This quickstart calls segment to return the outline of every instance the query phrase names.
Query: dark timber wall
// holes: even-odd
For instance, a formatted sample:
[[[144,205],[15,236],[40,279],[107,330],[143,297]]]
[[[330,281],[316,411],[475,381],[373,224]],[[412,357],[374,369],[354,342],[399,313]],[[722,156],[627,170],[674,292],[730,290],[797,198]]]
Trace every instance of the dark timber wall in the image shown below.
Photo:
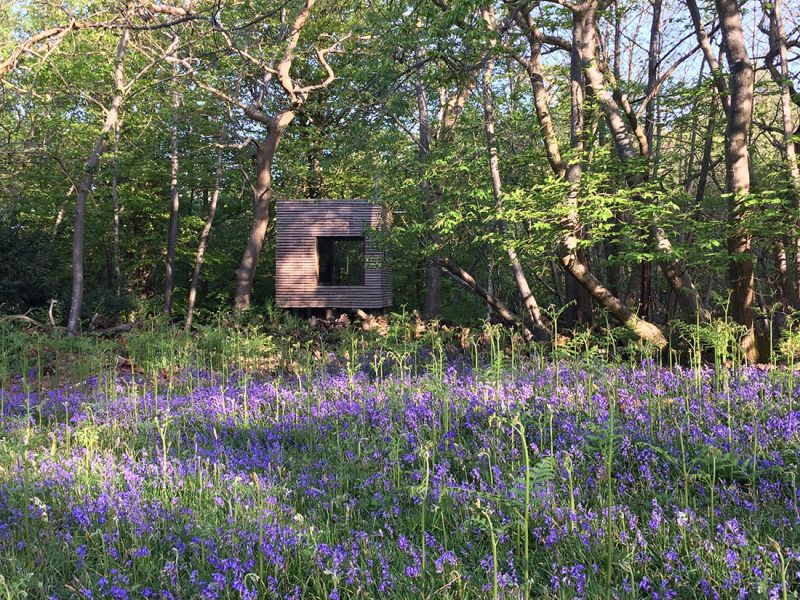
[[[318,307],[323,308],[382,308],[391,305],[391,274],[385,264],[384,255],[365,234],[368,227],[378,228],[384,223],[385,217],[382,206],[362,200],[278,200],[276,205],[276,304],[288,308]],[[365,269],[363,286],[328,286],[318,285],[317,236],[365,236]]]

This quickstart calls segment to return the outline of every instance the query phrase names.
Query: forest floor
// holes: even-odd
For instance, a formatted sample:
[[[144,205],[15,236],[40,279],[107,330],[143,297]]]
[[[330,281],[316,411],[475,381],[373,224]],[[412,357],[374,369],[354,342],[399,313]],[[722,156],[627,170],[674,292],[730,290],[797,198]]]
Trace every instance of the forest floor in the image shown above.
[[[319,337],[310,327],[291,337],[220,327],[189,335],[163,329],[134,332],[118,340],[69,340],[0,329],[0,596],[7,598],[576,598],[793,598],[800,594],[800,518],[797,473],[800,460],[800,374],[793,368],[671,366],[641,355],[609,362],[599,350],[551,355],[519,346],[493,329],[469,337],[463,331],[414,333],[411,328],[374,334],[347,329]]]

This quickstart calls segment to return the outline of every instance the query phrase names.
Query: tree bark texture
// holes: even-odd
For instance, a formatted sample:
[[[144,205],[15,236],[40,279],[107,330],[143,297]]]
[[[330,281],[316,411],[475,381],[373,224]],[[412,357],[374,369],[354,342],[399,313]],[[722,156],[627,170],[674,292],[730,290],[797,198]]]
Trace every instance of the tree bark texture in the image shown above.
[[[650,342],[660,348],[665,348],[668,342],[659,328],[637,317],[591,273],[585,260],[581,260],[579,244],[581,235],[581,227],[578,212],[578,201],[580,194],[580,182],[582,175],[584,111],[584,65],[581,59],[581,48],[585,54],[594,53],[594,25],[588,26],[596,16],[597,4],[585,3],[574,13],[570,76],[571,114],[570,136],[572,157],[565,165],[564,178],[571,184],[565,199],[566,213],[561,223],[564,233],[557,250],[560,263],[566,273],[566,286],[577,284],[617,319],[620,323],[642,339]],[[542,84],[540,91],[545,107],[548,106],[545,88]],[[544,129],[543,112],[537,111],[540,128]],[[532,62],[534,75],[541,78],[541,70],[536,68],[536,63]],[[554,167],[554,175],[561,175]],[[551,161],[551,169],[556,161]]]
[[[793,209],[800,212],[800,169],[798,163],[792,104],[792,94],[791,73],[789,69],[788,46],[782,15],[781,0],[772,0],[769,12],[770,25],[769,30],[770,52],[765,61],[772,77],[779,86],[780,92],[784,157],[793,196]],[[800,309],[800,221],[795,221],[793,234],[795,255],[795,274],[792,286],[788,272],[783,273],[779,270],[779,279],[784,290],[785,300],[795,308]],[[783,249],[785,260],[785,248],[782,241],[778,242]],[[779,64],[775,65],[776,57]]]
[[[484,116],[484,128],[486,137],[489,169],[495,206],[498,214],[501,210],[502,198],[502,183],[499,162],[499,156],[496,139],[494,120],[494,104],[491,86],[492,73],[494,66],[494,59],[489,59],[484,70],[482,85],[482,100]],[[542,318],[540,308],[526,278],[523,267],[515,250],[509,246],[507,252],[516,286],[525,311],[525,318],[537,341],[549,341],[549,334]],[[503,219],[498,218],[495,225],[501,235],[507,231],[506,224]]]
[[[118,161],[119,139],[119,123],[117,123],[114,128],[113,162],[112,171],[112,200],[113,220],[112,243],[113,281],[114,292],[117,297],[121,296],[122,278],[120,259],[120,229],[121,211],[119,199],[118,180]]]
[[[109,132],[115,128],[118,122],[120,109],[124,98],[124,57],[130,36],[129,30],[125,29],[121,34],[117,47],[114,68],[115,91],[99,135],[86,162],[77,188],[72,251],[72,280],[71,299],[66,332],[74,336],[80,335],[80,322],[83,302],[84,286],[84,275],[83,252],[85,225],[86,202],[90,192],[96,169],[107,146]]]
[[[441,270],[435,261],[435,256],[426,258],[424,276],[424,294],[422,306],[422,319],[429,320],[435,318],[439,313],[441,301]],[[419,157],[424,166],[427,162],[431,148],[431,127],[427,93],[422,81],[424,71],[421,66],[419,73],[419,78],[415,83],[419,128]],[[420,184],[420,190],[423,196],[425,205],[429,220],[432,220],[441,198],[434,186],[429,180],[423,178]],[[434,243],[438,240],[434,233],[431,238]],[[419,56],[423,55],[418,51]]]
[[[731,290],[731,315],[734,321],[746,329],[742,342],[742,349],[746,358],[752,361],[759,359],[755,336],[755,284],[751,234],[744,222],[747,209],[746,203],[750,190],[750,163],[748,147],[749,131],[753,110],[754,70],[748,55],[739,6],[736,0],[715,0],[726,49],[730,73],[729,80],[730,99],[725,136],[726,175],[726,191],[729,195],[731,228],[727,245],[730,256],[729,275]]]
[[[586,21],[585,26],[595,32],[580,48],[587,83],[604,112],[617,154],[623,162],[634,161],[637,157],[621,108],[613,94],[607,87],[602,73],[597,65],[596,56],[596,12],[592,19]],[[672,244],[662,228],[654,223],[648,227],[650,243],[658,253],[658,264],[670,287],[678,296],[681,305],[691,319],[698,315],[705,322],[710,316],[703,306],[702,300],[683,265],[673,257]],[[644,158],[650,157],[646,136],[637,135],[641,153]],[[641,177],[634,174],[629,176],[631,185],[638,185],[642,181]],[[623,101],[628,101],[622,96]]]
[[[170,214],[168,231],[167,250],[165,264],[164,297],[163,313],[168,317],[171,315],[173,299],[175,259],[176,253],[180,204],[180,198],[178,182],[179,170],[179,112],[181,104],[180,94],[176,91],[173,96],[173,113],[170,131]]]
[[[269,214],[272,196],[272,167],[276,151],[285,132],[295,115],[295,111],[287,110],[277,115],[268,127],[266,138],[257,148],[255,159],[256,167],[256,180],[253,192],[253,216],[246,246],[236,274],[235,307],[238,310],[246,309],[250,304],[257,263],[263,246],[269,222]]]
[[[651,156],[654,148],[654,136],[656,125],[655,117],[656,113],[657,96],[655,92],[658,79],[658,69],[660,53],[660,36],[662,0],[651,0],[653,11],[651,22],[650,37],[648,56],[648,78],[646,92],[645,122],[644,131],[647,141],[647,148]],[[647,260],[642,262],[640,273],[640,279],[639,316],[644,319],[650,319],[650,314],[652,291],[652,263]],[[648,173],[653,173],[655,168],[653,158],[649,155]]]
[[[589,52],[594,53],[595,33],[593,21],[596,17],[596,4],[592,0],[582,5],[582,10],[573,13],[573,34],[570,69],[570,96],[571,100],[570,123],[570,148],[572,155],[566,170],[566,180],[570,185],[566,198],[567,213],[562,223],[566,235],[562,241],[559,256],[566,272],[565,281],[565,296],[568,306],[564,312],[565,323],[569,328],[579,324],[591,326],[593,318],[592,309],[592,291],[587,285],[588,279],[581,274],[590,274],[587,251],[579,245],[583,235],[583,228],[578,213],[584,153],[585,100],[584,57]]]
[[[211,195],[207,217],[200,235],[190,287],[188,299],[187,313],[185,325],[185,330],[188,331],[191,329],[202,265],[210,234],[217,209],[217,205],[220,193],[222,172],[222,141],[223,135],[220,135],[220,142],[217,146],[214,189]]]
[[[730,101],[727,86],[720,64],[715,55],[710,40],[703,25],[700,11],[696,0],[685,0],[688,7],[693,24],[697,41],[705,60],[709,67],[712,75],[715,86],[717,89],[724,112],[727,114]]]
[[[542,37],[529,13],[518,11],[516,17],[517,23],[524,32],[528,40],[531,53],[529,58],[517,57],[527,72],[530,80],[533,93],[535,110],[547,157],[552,171],[556,177],[563,178],[566,173],[565,165],[562,159],[554,125],[551,117],[548,97],[545,87],[542,73],[541,56]]]

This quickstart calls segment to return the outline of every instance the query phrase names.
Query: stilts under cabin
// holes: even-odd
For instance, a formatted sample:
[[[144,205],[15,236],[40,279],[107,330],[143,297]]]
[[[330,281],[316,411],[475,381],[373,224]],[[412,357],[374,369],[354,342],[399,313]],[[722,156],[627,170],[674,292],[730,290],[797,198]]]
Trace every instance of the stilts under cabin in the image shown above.
[[[385,256],[368,234],[370,228],[380,229],[388,220],[382,205],[360,200],[321,200],[279,200],[276,204],[276,304],[285,308],[368,309],[380,309],[391,305],[391,274],[386,263]]]

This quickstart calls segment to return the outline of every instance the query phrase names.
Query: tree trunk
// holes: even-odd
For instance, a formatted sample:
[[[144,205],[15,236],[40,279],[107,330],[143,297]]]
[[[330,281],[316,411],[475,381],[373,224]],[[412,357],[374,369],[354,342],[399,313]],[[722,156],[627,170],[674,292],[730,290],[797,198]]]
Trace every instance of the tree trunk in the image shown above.
[[[448,98],[443,91],[440,112],[440,121],[435,136],[431,130],[427,99],[421,77],[416,84],[416,92],[419,111],[421,156],[427,156],[433,139],[440,146],[446,146],[451,141],[455,127],[462,111],[477,82],[477,75],[486,57],[485,55],[478,64],[473,66],[472,71],[464,84],[457,88],[456,92]],[[437,268],[435,258],[429,258],[426,263],[425,280],[425,294],[423,302],[423,317],[427,319],[435,318],[438,314],[441,302],[441,271]],[[443,192],[439,186],[423,180],[422,186],[428,185],[427,198],[428,220],[434,222],[436,213],[443,202]],[[440,243],[439,235],[434,234],[429,237],[434,247]]]
[[[178,135],[179,131],[179,112],[181,104],[181,98],[179,93],[176,89],[173,96],[173,113],[170,131],[171,164],[170,197],[170,213],[166,259],[165,264],[164,299],[163,312],[168,318],[171,314],[173,298],[175,257],[176,253],[180,199],[178,183],[179,163]]]
[[[651,23],[650,38],[648,56],[648,79],[645,97],[650,98],[646,105],[644,130],[648,141],[648,145],[651,150],[654,146],[655,116],[655,109],[657,101],[657,95],[652,95],[658,81],[658,69],[660,56],[661,24],[661,20],[662,0],[652,0],[653,14]]]
[[[119,123],[114,126],[113,164],[112,169],[112,199],[113,221],[112,257],[113,271],[113,284],[115,296],[119,297],[121,293],[122,278],[120,262],[120,211],[118,181],[118,161],[119,139]]]
[[[566,179],[571,185],[566,197],[567,212],[562,222],[564,235],[558,248],[558,254],[563,267],[580,285],[624,326],[641,338],[661,348],[667,347],[667,341],[659,328],[637,317],[597,279],[579,257],[579,246],[581,231],[578,207],[582,169],[584,113],[584,74],[589,63],[595,60],[596,29],[595,24],[597,6],[594,0],[579,5],[579,10],[573,11],[573,37],[570,74],[571,106],[571,118],[570,139],[574,158],[568,162]]]
[[[582,58],[587,81],[604,112],[612,137],[617,155],[625,162],[636,160],[637,155],[619,105],[612,92],[606,87],[602,73],[598,67],[595,55],[595,43],[587,43],[582,50]],[[702,300],[682,264],[672,257],[672,244],[661,227],[654,223],[649,226],[650,243],[658,253],[658,264],[670,287],[675,291],[682,306],[693,319],[698,313],[701,320],[706,321],[711,317],[703,307]],[[636,136],[643,156],[649,158],[650,152],[646,137],[640,134]],[[629,176],[632,185],[638,185],[641,181],[641,177],[634,174]],[[596,32],[596,20],[585,24]]]
[[[725,136],[726,174],[726,190],[730,197],[730,215],[732,231],[728,239],[728,250],[730,254],[729,277],[732,290],[731,303],[731,314],[735,322],[747,329],[742,341],[742,347],[745,357],[751,361],[758,361],[758,353],[755,336],[755,320],[754,305],[755,299],[753,255],[751,248],[751,234],[744,222],[747,210],[747,197],[750,192],[750,164],[748,148],[748,137],[753,109],[754,71],[747,52],[739,7],[736,0],[715,0],[727,53],[730,76],[729,80],[730,98]]]
[[[654,146],[655,116],[656,98],[653,94],[658,80],[658,70],[660,47],[660,32],[662,0],[652,0],[653,13],[651,22],[650,39],[648,57],[648,80],[645,95],[648,100],[645,109],[645,117],[644,132],[647,142],[647,150],[650,155]],[[650,319],[650,314],[652,291],[652,263],[646,260],[641,263],[640,276],[639,316],[644,319]],[[653,163],[651,159],[648,168],[648,174],[653,172]],[[646,158],[652,159],[651,155]]]
[[[494,295],[494,259],[490,256],[487,262],[487,282],[486,289],[489,294]],[[486,305],[486,322],[491,321],[492,315],[492,308],[491,304],[487,302]]]
[[[640,317],[646,320],[650,318],[650,314],[652,294],[652,263],[648,260],[642,260],[640,267],[640,275],[639,304],[638,313]]]
[[[788,63],[788,46],[781,11],[781,0],[775,0],[771,3],[769,32],[770,48],[769,56],[766,62],[771,75],[780,88],[784,154],[791,188],[794,198],[794,210],[800,211],[800,169],[797,158],[791,92],[791,76]],[[785,300],[791,303],[794,308],[800,309],[800,220],[794,223],[795,253],[795,275],[794,286],[789,281],[788,272],[780,275],[782,281],[786,278]],[[779,60],[779,69],[774,65],[776,56]],[[781,240],[780,246],[784,247]]]
[[[71,300],[67,326],[67,332],[72,336],[80,335],[80,320],[82,308],[84,285],[83,250],[85,223],[86,202],[90,192],[95,172],[107,144],[108,134],[117,124],[124,95],[124,74],[123,61],[130,35],[129,30],[124,29],[117,46],[114,70],[115,92],[99,136],[86,162],[77,188],[72,251],[72,281]]]
[[[716,101],[712,100],[709,106],[709,113],[701,163],[697,184],[695,191],[695,213],[699,213],[705,194],[712,165],[712,161],[713,141],[715,129],[715,119],[718,106]]]
[[[773,256],[775,272],[774,286],[783,309],[793,306],[794,289],[790,277],[788,270],[788,264],[785,246],[782,239],[778,238],[773,243]]]
[[[313,114],[308,114],[305,119],[304,128],[307,146],[306,157],[307,166],[306,183],[305,185],[307,198],[322,198],[323,178],[321,163],[322,148],[320,142],[320,137],[326,133],[323,130],[324,124],[324,120]]]
[[[684,193],[689,194],[692,188],[692,183],[694,180],[693,172],[695,167],[695,158],[701,111],[699,109],[701,96],[699,94],[693,98],[691,109],[692,117],[692,130],[691,130],[689,147],[687,159],[686,174],[686,178],[684,184]],[[705,62],[701,63],[696,84],[696,90],[700,90],[702,85],[704,72]]]
[[[575,259],[575,253],[569,250],[569,244],[575,239],[569,235],[559,247],[559,256],[562,266],[605,308],[625,327],[643,340],[653,344],[660,349],[665,349],[668,343],[664,335],[657,326],[641,319],[635,315],[615,296],[581,263]]]
[[[211,196],[210,203],[206,220],[200,235],[193,273],[189,291],[185,330],[188,332],[191,328],[193,320],[193,316],[202,264],[216,212],[218,200],[220,192],[222,171],[222,141],[225,133],[220,135],[220,142],[217,146],[214,189]]]
[[[573,157],[566,168],[566,181],[571,184],[566,199],[568,213],[562,224],[566,233],[559,256],[566,271],[565,284],[565,298],[568,306],[564,313],[565,324],[571,327],[579,324],[592,325],[592,290],[587,286],[588,280],[580,274],[589,273],[588,254],[578,245],[583,236],[583,228],[578,215],[578,209],[585,145],[584,131],[585,123],[585,104],[584,57],[588,51],[594,54],[594,23],[597,8],[594,0],[590,0],[583,7],[582,11],[575,12],[573,16],[573,37],[570,70],[571,109],[570,144]]]
[[[514,326],[519,325],[523,327],[523,332],[526,338],[532,338],[533,334],[525,328],[524,323],[517,315],[512,312],[497,298],[480,285],[470,273],[459,267],[447,258],[439,257],[434,259],[437,265],[450,275],[459,283],[477,295],[493,308],[496,313],[507,323]]]
[[[542,42],[541,35],[529,13],[518,11],[516,15],[517,22],[526,34],[531,52],[530,58],[515,57],[524,66],[529,76],[534,98],[534,105],[539,126],[547,157],[552,171],[558,178],[564,178],[566,170],[561,155],[550,111],[548,96],[544,84],[541,62],[541,50]]]
[[[573,272],[568,269],[565,274],[565,301],[568,305],[563,313],[563,320],[565,328],[574,328],[579,325],[591,327],[594,320],[592,295],[583,282],[578,280]],[[582,269],[588,272],[590,269],[589,254],[584,248],[578,248],[573,259],[580,264]],[[583,232],[582,228],[578,239],[583,239]]]
[[[721,104],[725,113],[728,113],[730,100],[729,99],[726,81],[722,73],[721,67],[715,55],[709,38],[705,30],[696,0],[686,0],[695,31],[698,44],[710,69],[713,80],[719,94]]]
[[[482,100],[484,116],[484,128],[486,137],[489,168],[496,213],[500,213],[502,200],[502,184],[499,165],[499,157],[496,140],[494,122],[494,105],[491,87],[491,79],[494,66],[494,60],[490,58],[487,62],[484,72],[482,86]],[[516,252],[512,247],[508,246],[507,251],[514,278],[525,312],[526,320],[537,341],[549,341],[549,334],[542,318],[540,308],[530,288],[521,263]],[[496,226],[501,235],[506,231],[506,223],[499,217],[496,222]]]
[[[422,310],[422,319],[429,320],[436,318],[440,310],[441,298],[441,272],[436,263],[436,258],[430,258],[426,260],[425,271],[425,286]]]
[[[622,280],[622,266],[615,262],[618,253],[621,252],[621,243],[612,237],[607,237],[603,243],[605,266],[604,272],[605,276],[604,278],[611,293],[620,298],[621,296],[620,284]],[[611,236],[618,236],[621,226],[621,224],[617,216],[611,230]]]
[[[246,247],[236,274],[235,307],[237,311],[247,309],[250,305],[253,285],[258,259],[262,249],[269,221],[269,212],[272,195],[272,164],[279,144],[285,132],[295,115],[294,111],[289,110],[278,114],[268,127],[266,139],[258,146],[255,159],[256,165],[256,183],[254,187],[253,217]]]
[[[587,28],[587,20],[596,18],[596,5],[587,3],[581,5],[582,10],[573,13],[573,36],[570,78],[571,100],[571,144],[574,155],[565,168],[565,178],[571,185],[565,200],[568,210],[561,224],[565,232],[558,247],[558,255],[565,274],[566,286],[577,283],[615,317],[620,323],[642,339],[651,342],[661,349],[667,346],[667,340],[657,327],[638,318],[590,272],[587,264],[579,258],[581,229],[578,211],[579,186],[582,173],[582,165],[584,109],[583,68],[579,47],[585,53],[591,53],[594,61],[594,26]],[[543,121],[543,111],[536,111],[540,128],[545,129],[547,123]],[[560,176],[556,166],[559,161],[550,160],[555,175]],[[547,108],[546,93],[542,85],[540,92],[545,100],[543,106]],[[541,71],[534,71],[534,75],[541,76]]]
[[[614,41],[613,64],[612,68],[615,78],[620,79],[621,40],[622,34],[622,17],[619,0],[614,0],[613,5],[614,13]]]
[[[439,314],[441,299],[441,270],[433,256],[426,259],[425,270],[425,290],[422,307],[422,317],[426,320],[434,319]],[[431,143],[431,136],[430,117],[426,90],[422,82],[422,68],[420,68],[420,76],[415,85],[419,125],[419,158],[425,166],[430,153]],[[420,183],[420,189],[424,198],[429,220],[433,220],[433,215],[441,199],[434,185],[424,177]],[[435,243],[438,237],[434,234],[430,237]]]
[[[517,23],[526,34],[531,52],[530,59],[515,57],[526,69],[529,75],[533,92],[535,110],[546,153],[551,169],[556,177],[563,178],[567,177],[568,169],[562,158],[550,112],[550,106],[542,74],[541,57],[542,36],[528,12],[519,11],[516,16]],[[577,323],[591,326],[593,318],[592,300],[591,296],[578,280],[567,270],[565,274],[565,301],[568,305],[562,316],[566,327],[574,327]],[[583,136],[583,89],[582,76],[578,72],[580,92],[580,136]],[[589,270],[588,255],[583,249],[576,249],[575,259],[581,263],[584,269]],[[573,53],[575,48],[573,39]]]
[[[321,165],[318,151],[315,149],[308,153],[307,157],[308,167],[307,184],[306,182],[307,196],[309,198],[322,198],[322,176]]]

